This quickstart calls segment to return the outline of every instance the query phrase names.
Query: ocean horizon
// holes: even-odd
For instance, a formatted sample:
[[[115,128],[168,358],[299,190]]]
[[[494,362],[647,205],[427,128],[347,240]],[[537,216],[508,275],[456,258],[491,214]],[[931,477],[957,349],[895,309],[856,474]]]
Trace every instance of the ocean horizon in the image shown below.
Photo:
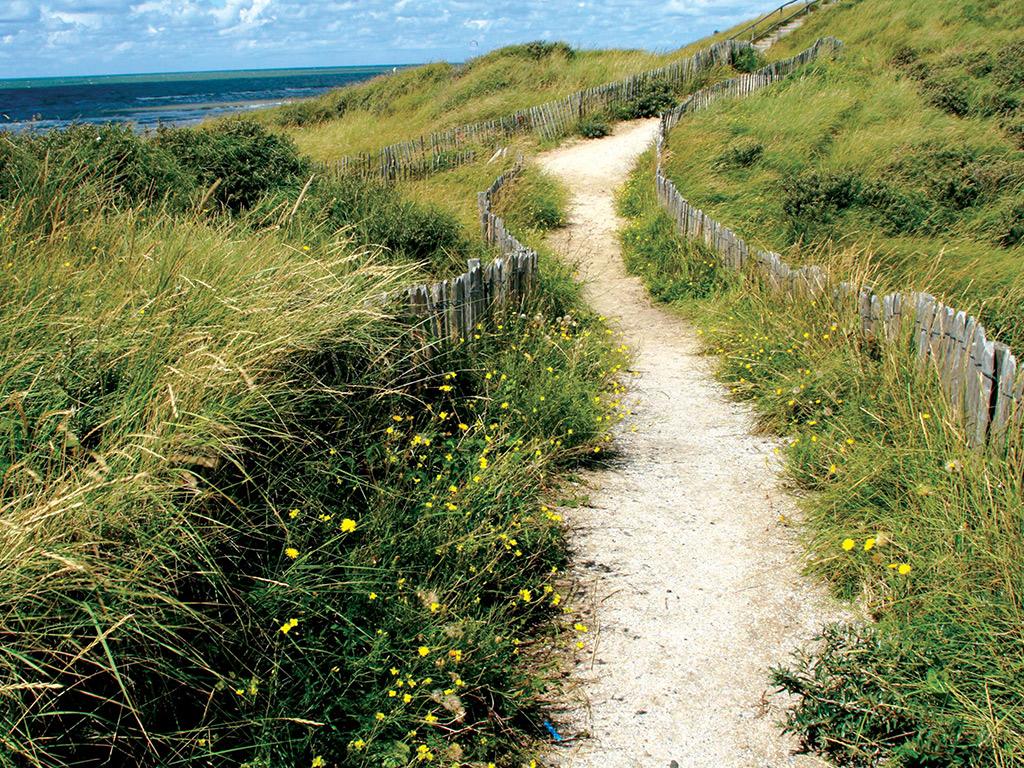
[[[228,70],[0,79],[0,131],[44,131],[79,123],[91,124],[124,123],[142,131],[159,127],[195,124],[209,118],[267,107],[316,96],[332,89],[360,82],[410,65],[405,63],[355,66]]]

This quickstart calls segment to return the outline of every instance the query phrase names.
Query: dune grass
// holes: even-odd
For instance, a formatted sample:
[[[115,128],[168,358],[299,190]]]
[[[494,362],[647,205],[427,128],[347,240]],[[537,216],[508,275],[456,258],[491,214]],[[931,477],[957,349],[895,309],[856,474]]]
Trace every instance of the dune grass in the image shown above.
[[[400,305],[379,305],[378,296],[423,276],[444,273],[483,251],[453,213],[397,189],[351,180],[307,180],[303,158],[253,127],[219,126],[146,140],[114,129],[82,129],[41,139],[0,137],[5,162],[0,187],[1,434],[0,540],[3,655],[0,659],[0,765],[402,766],[419,763],[519,766],[535,749],[561,644],[578,641],[562,630],[565,548],[556,503],[558,475],[601,452],[615,417],[617,352],[563,270],[546,261],[536,297],[482,324],[471,343],[427,354]],[[187,156],[161,150],[178,142],[205,149]],[[269,156],[290,173],[269,173]]]
[[[774,670],[772,682],[798,697],[785,725],[810,749],[846,766],[1009,766],[1024,761],[1024,634],[1022,630],[1024,454],[1018,432],[1004,452],[977,453],[968,449],[961,418],[948,410],[933,371],[916,366],[909,337],[892,344],[866,345],[859,332],[855,307],[822,302],[787,302],[756,280],[727,272],[705,246],[681,240],[653,196],[653,152],[641,159],[619,202],[630,223],[622,238],[629,271],[641,276],[654,296],[694,321],[707,351],[719,360],[719,374],[734,396],[752,404],[765,431],[778,436],[789,477],[802,494],[803,520],[786,520],[803,539],[809,553],[808,569],[843,599],[853,599],[868,621],[829,626],[820,643]],[[856,246],[829,246],[806,250],[807,257],[843,279],[886,281],[889,267]]]
[[[1024,218],[1024,160],[1019,127],[1024,90],[1020,37],[1024,16],[1019,3],[842,1],[811,17],[803,28],[771,50],[772,57],[787,57],[823,34],[837,35],[847,45],[837,60],[818,63],[800,77],[746,99],[720,103],[683,121],[671,134],[668,173],[686,198],[758,245],[783,252],[799,263],[828,243],[839,249],[854,247],[872,255],[882,287],[919,288],[937,292],[956,306],[978,312],[1003,341],[1022,343],[1022,238]]]
[[[334,91],[317,98],[254,113],[256,119],[285,133],[311,159],[327,161],[468,123],[500,117],[591,87],[671,63],[728,36],[727,30],[665,54],[638,50],[579,50],[562,43],[531,43],[505,47],[458,65],[436,63],[407,69]]]

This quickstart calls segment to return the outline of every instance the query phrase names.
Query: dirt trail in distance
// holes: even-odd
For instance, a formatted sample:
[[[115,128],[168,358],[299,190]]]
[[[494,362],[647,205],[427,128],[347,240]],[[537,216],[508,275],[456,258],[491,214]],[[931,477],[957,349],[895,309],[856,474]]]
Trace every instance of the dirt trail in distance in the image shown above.
[[[550,760],[564,768],[732,768],[824,765],[815,758],[792,755],[796,743],[782,736],[778,726],[786,701],[771,694],[767,672],[840,612],[801,572],[794,530],[780,520],[795,515],[794,503],[781,487],[771,441],[754,436],[750,409],[730,400],[712,373],[713,361],[700,355],[696,332],[680,317],[653,305],[639,279],[626,274],[620,252],[614,196],[639,155],[654,141],[657,119],[622,123],[609,138],[571,143],[540,156],[541,167],[561,180],[572,193],[568,227],[553,233],[550,242],[565,259],[578,265],[587,300],[618,329],[635,356],[630,398],[635,417],[617,435],[620,454],[610,467],[588,473],[589,507],[563,511],[571,529],[577,576],[589,589],[595,616],[572,676],[580,701],[568,717],[568,734],[590,733],[567,749],[553,749]]]

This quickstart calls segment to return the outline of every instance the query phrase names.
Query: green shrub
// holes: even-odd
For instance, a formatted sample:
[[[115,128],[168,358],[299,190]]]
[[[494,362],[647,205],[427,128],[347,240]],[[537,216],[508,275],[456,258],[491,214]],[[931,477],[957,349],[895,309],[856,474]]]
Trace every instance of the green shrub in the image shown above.
[[[569,44],[559,41],[548,41],[538,40],[521,44],[517,44],[503,47],[489,53],[479,59],[479,61],[491,60],[506,57],[520,57],[535,61],[540,61],[547,58],[558,56],[568,59],[575,57],[576,51]]]
[[[324,205],[328,231],[348,230],[353,232],[359,242],[382,246],[397,257],[424,264],[433,274],[442,274],[464,263],[461,254],[474,248],[466,237],[458,220],[449,212],[433,206],[420,204],[404,198],[396,186],[382,181],[350,176],[335,180],[325,180],[317,183],[310,206]]]
[[[612,129],[610,124],[605,116],[601,114],[596,114],[581,118],[577,124],[575,132],[580,136],[590,139],[601,138],[609,135]]]
[[[664,80],[647,80],[641,86],[637,95],[630,104],[632,117],[639,118],[654,117],[659,115],[677,102],[677,96],[671,84]]]
[[[1024,150],[1024,117],[1020,116],[1016,116],[1006,121],[1003,125],[1003,129],[1009,137],[1015,144],[1018,148]]]
[[[1005,88],[1016,89],[1024,88],[1024,42],[1017,41],[1008,44],[1000,48],[995,55],[995,60],[992,70],[998,83]]]
[[[0,177],[0,195],[9,200],[18,191],[26,195],[44,179],[62,187],[77,187],[83,199],[97,195],[116,204],[143,205],[165,198],[180,204],[195,187],[195,178],[188,169],[182,168],[171,153],[122,125],[76,125],[38,135],[6,135],[0,139],[0,151],[4,160]],[[51,193],[40,190],[36,193],[46,197]]]
[[[732,67],[739,72],[744,73],[750,73],[765,65],[764,56],[752,47],[745,47],[733,51],[731,63]]]
[[[209,127],[161,130],[153,140],[153,144],[174,156],[183,168],[195,175],[201,185],[208,188],[216,183],[213,199],[233,212],[252,207],[265,195],[279,190],[300,187],[310,171],[309,162],[300,156],[291,139],[270,132],[262,126],[250,120],[233,118]]]
[[[716,158],[715,165],[721,168],[747,168],[757,163],[764,156],[764,145],[760,142],[753,139],[738,139]]]
[[[1013,247],[1024,243],[1024,203],[1018,203],[1007,211],[1003,216],[997,231],[997,242],[1004,247]]]
[[[802,231],[807,223],[828,222],[835,213],[845,210],[857,202],[861,191],[862,183],[859,176],[851,172],[837,172],[825,173],[814,170],[807,170],[797,175],[784,179],[782,187],[783,198],[782,207],[794,231]]]
[[[948,113],[961,117],[966,116],[970,110],[970,93],[967,83],[954,75],[944,74],[929,77],[923,81],[924,92],[927,98],[932,105]]]
[[[939,669],[927,646],[915,649],[901,647],[900,641],[868,628],[834,625],[827,627],[817,652],[797,654],[791,667],[773,669],[772,682],[788,694],[797,697],[798,704],[788,713],[785,730],[800,737],[803,745],[817,753],[828,755],[837,765],[866,768],[885,762],[909,768],[934,768],[971,765],[975,747],[965,740],[965,721],[942,713],[948,706],[949,679]],[[932,713],[926,720],[919,701],[911,711],[886,679],[898,668],[900,677],[932,681]]]

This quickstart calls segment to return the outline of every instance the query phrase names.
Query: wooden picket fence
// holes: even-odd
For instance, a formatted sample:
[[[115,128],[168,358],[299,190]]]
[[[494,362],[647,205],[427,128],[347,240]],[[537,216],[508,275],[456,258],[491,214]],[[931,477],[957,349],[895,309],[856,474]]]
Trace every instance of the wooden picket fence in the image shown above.
[[[502,219],[492,212],[492,201],[502,187],[522,172],[523,160],[521,155],[511,169],[498,177],[488,189],[477,195],[483,234],[487,242],[496,246],[500,254],[485,266],[477,259],[469,259],[467,271],[455,277],[429,284],[417,284],[405,289],[400,297],[381,297],[384,302],[391,298],[397,298],[406,305],[419,333],[431,344],[456,344],[472,339],[477,326],[490,311],[515,310],[536,287],[538,266],[537,253],[523,245],[509,233]]]
[[[568,134],[580,119],[619,103],[627,103],[642,93],[649,83],[657,81],[680,87],[692,82],[702,73],[716,66],[728,64],[739,50],[752,48],[749,42],[729,40],[717,43],[691,56],[662,67],[637,74],[622,80],[578,91],[563,98],[518,111],[506,116],[468,124],[387,146],[373,152],[347,156],[319,166],[321,172],[401,179],[420,178],[433,172],[473,161],[476,147],[496,144],[516,134],[533,132],[548,140]]]
[[[895,292],[879,296],[868,286],[856,287],[848,281],[833,283],[826,271],[816,265],[794,268],[785,263],[779,254],[750,247],[741,237],[686,201],[670,179],[663,174],[662,162],[669,131],[686,113],[702,109],[718,99],[747,95],[768,86],[822,55],[832,55],[842,44],[833,38],[825,38],[797,56],[695,93],[674,109],[664,113],[656,141],[657,149],[656,191],[659,200],[684,237],[702,241],[717,254],[726,267],[754,275],[791,300],[815,300],[821,297],[853,307],[858,314],[860,331],[867,340],[895,342],[909,338],[913,340],[914,353],[921,366],[931,365],[939,377],[942,389],[955,412],[963,418],[969,443],[974,447],[1005,447],[1012,428],[1019,429],[1024,409],[1024,372],[1018,374],[1018,363],[1009,346],[988,339],[983,325],[974,317],[946,305],[930,294],[919,292]]]

